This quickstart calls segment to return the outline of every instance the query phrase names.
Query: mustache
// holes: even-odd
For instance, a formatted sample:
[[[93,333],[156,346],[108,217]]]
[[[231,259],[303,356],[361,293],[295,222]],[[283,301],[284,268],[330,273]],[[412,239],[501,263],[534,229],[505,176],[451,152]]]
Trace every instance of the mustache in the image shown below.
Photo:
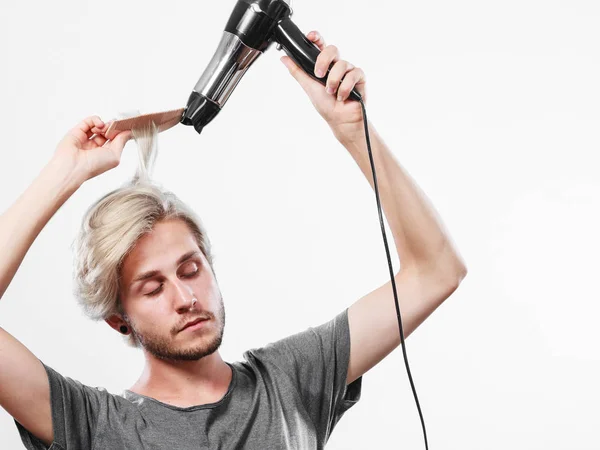
[[[214,318],[213,314],[209,312],[205,312],[204,314],[200,315],[191,315],[184,318],[177,326],[172,329],[172,333],[175,334],[182,330],[185,326],[188,323],[197,320],[209,320]]]

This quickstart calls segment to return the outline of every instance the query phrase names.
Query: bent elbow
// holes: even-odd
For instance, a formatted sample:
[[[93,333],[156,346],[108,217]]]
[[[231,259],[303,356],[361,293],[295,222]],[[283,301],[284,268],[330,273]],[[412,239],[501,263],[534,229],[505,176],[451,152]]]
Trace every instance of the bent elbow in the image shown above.
[[[439,269],[437,278],[442,286],[446,296],[449,296],[456,291],[466,276],[468,271],[465,264],[461,260],[457,258],[453,262],[448,264],[444,267]]]
[[[468,270],[466,266],[463,262],[461,262],[456,274],[457,280],[458,280],[457,284],[457,288],[459,284],[463,281],[466,276],[468,272]]]

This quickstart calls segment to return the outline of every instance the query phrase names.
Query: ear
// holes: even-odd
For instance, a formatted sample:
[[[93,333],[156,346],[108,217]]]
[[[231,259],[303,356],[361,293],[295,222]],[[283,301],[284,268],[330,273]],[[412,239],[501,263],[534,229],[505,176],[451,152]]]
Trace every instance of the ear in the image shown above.
[[[121,316],[114,314],[116,315],[112,315],[106,319],[105,320],[106,323],[112,328],[118,332],[121,333],[120,328],[123,324],[129,327],[122,318]]]

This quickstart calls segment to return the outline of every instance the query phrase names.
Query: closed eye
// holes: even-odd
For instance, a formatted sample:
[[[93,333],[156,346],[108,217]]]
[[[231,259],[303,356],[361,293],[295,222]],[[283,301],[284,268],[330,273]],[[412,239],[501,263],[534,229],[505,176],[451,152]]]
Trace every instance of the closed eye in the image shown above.
[[[197,274],[198,274],[199,270],[200,269],[196,269],[195,271],[188,274],[181,275],[183,276],[181,277],[187,278],[191,278]]]
[[[163,287],[164,284],[165,283],[161,282],[159,287],[153,291],[143,295],[148,296],[153,296],[158,295],[161,291]],[[196,269],[196,270],[190,273],[182,275],[183,278],[191,278],[195,276],[199,273],[199,269]]]

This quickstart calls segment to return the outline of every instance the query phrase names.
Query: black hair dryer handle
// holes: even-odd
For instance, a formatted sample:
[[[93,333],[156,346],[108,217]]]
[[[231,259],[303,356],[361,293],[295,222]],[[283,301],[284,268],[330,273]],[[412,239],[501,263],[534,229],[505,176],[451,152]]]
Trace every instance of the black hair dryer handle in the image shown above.
[[[331,69],[334,63],[331,64],[323,78],[318,78],[314,72],[317,58],[320,53],[319,48],[309,40],[305,36],[289,17],[280,21],[274,31],[274,39],[279,44],[277,48],[285,51],[288,56],[310,76],[325,86]],[[357,101],[361,101],[362,97],[354,88],[350,93],[349,97]]]

